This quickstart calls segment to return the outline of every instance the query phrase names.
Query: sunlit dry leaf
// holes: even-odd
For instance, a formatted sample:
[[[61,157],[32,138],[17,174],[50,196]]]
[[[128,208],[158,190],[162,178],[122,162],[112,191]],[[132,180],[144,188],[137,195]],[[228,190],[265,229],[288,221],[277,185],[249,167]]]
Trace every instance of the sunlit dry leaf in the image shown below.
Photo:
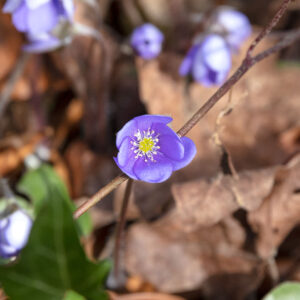
[[[243,243],[245,238],[242,229],[235,220],[227,219],[226,221],[207,229],[202,229],[192,233],[179,232],[169,221],[158,221],[152,225],[140,223],[132,226],[128,232],[125,259],[126,268],[129,273],[137,275],[154,285],[157,289],[167,292],[176,292],[190,290],[200,287],[202,283],[210,277],[216,274],[229,273],[248,273],[254,270],[257,261],[239,249]]]
[[[258,235],[257,246],[257,251],[261,257],[266,258],[276,255],[277,250],[280,244],[295,225],[299,224],[300,206],[300,184],[299,180],[300,176],[300,162],[291,167],[283,167],[276,172],[275,183],[269,195],[258,209],[253,211],[248,214],[248,218],[249,222]]]
[[[237,180],[230,175],[220,176],[211,181],[202,179],[180,184],[176,184],[172,186],[172,191],[176,204],[176,208],[174,213],[177,217],[177,221],[181,227],[188,231],[192,231],[200,227],[206,227],[217,223],[231,214],[239,208],[243,208],[250,211],[258,208],[264,199],[270,192],[272,188],[274,180],[274,173],[277,168],[271,168],[254,171],[247,171],[240,173]]]

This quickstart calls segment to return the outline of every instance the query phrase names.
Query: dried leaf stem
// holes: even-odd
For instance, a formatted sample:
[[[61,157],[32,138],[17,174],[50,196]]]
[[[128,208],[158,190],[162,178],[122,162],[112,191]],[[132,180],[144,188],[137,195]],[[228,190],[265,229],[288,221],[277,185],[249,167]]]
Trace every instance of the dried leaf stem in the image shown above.
[[[278,43],[254,56],[252,54],[256,47],[263,38],[271,32],[271,31],[276,25],[286,10],[289,3],[293,0],[284,0],[273,18],[270,22],[260,33],[257,37],[251,44],[248,49],[245,58],[237,70],[199,109],[177,132],[179,136],[185,136],[210,110],[234,85],[252,66],[274,53],[286,48],[300,38],[300,28],[286,33]],[[119,175],[119,176],[106,186],[100,189],[98,193],[88,200],[80,207],[74,213],[75,218],[77,218],[98,202],[120,184],[128,179],[128,175]],[[105,189],[105,193],[101,192]]]

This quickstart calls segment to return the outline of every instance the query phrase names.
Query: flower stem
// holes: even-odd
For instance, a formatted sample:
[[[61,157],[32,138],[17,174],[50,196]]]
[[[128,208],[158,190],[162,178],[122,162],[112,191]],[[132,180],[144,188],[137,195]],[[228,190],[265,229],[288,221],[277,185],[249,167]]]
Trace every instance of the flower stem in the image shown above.
[[[126,218],[126,214],[128,206],[130,195],[131,193],[133,180],[129,179],[127,182],[126,189],[125,191],[123,200],[120,214],[117,225],[116,232],[115,242],[114,253],[114,271],[113,269],[115,279],[118,280],[119,274],[120,251],[120,247],[122,243],[122,234],[124,229]]]

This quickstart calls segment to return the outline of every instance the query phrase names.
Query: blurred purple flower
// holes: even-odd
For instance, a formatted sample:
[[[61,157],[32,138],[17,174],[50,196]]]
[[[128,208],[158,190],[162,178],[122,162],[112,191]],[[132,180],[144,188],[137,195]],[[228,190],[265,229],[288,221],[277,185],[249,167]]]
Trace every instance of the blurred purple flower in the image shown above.
[[[194,80],[206,86],[218,85],[222,84],[225,80],[230,70],[231,66],[231,55],[230,50],[225,40],[221,36],[214,34],[210,34],[205,37],[200,43],[193,45],[187,54],[181,65],[179,69],[179,74],[182,76],[191,75]]]
[[[196,154],[196,148],[194,142],[190,139],[186,137],[179,137],[167,124],[173,121],[171,117],[156,115],[143,115],[133,119],[124,125],[124,126],[117,134],[116,144],[119,151],[115,161],[121,170],[133,179],[153,183],[157,183],[165,181],[171,176],[172,172],[182,168],[189,164]]]
[[[20,32],[24,32],[27,36],[30,44],[25,46],[23,50],[30,52],[43,52],[52,50],[66,43],[69,37],[55,35],[60,35],[57,31],[55,34],[55,30],[64,24],[71,23],[73,18],[74,10],[73,0],[7,0],[3,8],[3,12],[12,13],[12,19],[15,26]]]
[[[131,36],[131,42],[130,40],[131,45],[138,55],[147,60],[153,59],[159,55],[161,51],[164,37],[161,31],[156,27],[151,24],[147,23],[143,25],[136,28],[133,32]]]
[[[220,8],[216,13],[214,19],[213,17],[213,22],[219,26],[221,31],[225,32],[225,39],[232,49],[233,50],[237,50],[241,45],[251,34],[251,25],[247,16],[240,12],[229,8]]]
[[[32,225],[32,221],[30,217],[21,210],[17,210],[8,216],[0,220],[0,256],[4,258],[9,258],[17,255],[22,248],[26,245],[31,229]]]

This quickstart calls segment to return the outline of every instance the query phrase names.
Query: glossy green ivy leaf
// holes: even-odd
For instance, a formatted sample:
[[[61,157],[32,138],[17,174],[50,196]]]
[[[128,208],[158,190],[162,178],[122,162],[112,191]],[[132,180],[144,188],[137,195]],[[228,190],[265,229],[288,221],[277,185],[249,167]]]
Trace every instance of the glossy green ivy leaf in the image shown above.
[[[67,291],[72,290],[88,299],[95,300],[107,299],[107,295],[103,289],[103,283],[110,268],[110,263],[106,261],[96,264],[88,261],[80,244],[76,225],[73,219],[71,205],[67,194],[61,183],[52,177],[53,171],[47,167],[39,170],[44,191],[45,198],[43,204],[40,208],[32,229],[30,237],[27,245],[23,250],[17,262],[11,266],[0,266],[0,282],[6,293],[13,300],[22,300],[26,299],[35,300],[59,300],[63,299]]]
[[[74,211],[75,207],[74,203],[70,200],[67,189],[62,181],[53,168],[48,165],[44,164],[40,168],[26,172],[18,184],[17,189],[26,195],[32,200],[34,208],[35,213],[37,214],[43,204],[45,200],[48,196],[46,187],[47,183],[45,180],[45,176],[47,177],[47,181],[57,186],[69,204],[72,210]],[[80,230],[83,235],[87,235],[91,233],[92,229],[92,222],[89,213],[85,213],[77,220]]]
[[[71,290],[70,291],[66,291],[68,292],[66,293],[64,298],[62,299],[65,300],[85,300],[87,299],[77,293]]]
[[[275,288],[264,297],[263,300],[299,300],[300,298],[300,283],[292,282],[286,282],[281,284]]]

